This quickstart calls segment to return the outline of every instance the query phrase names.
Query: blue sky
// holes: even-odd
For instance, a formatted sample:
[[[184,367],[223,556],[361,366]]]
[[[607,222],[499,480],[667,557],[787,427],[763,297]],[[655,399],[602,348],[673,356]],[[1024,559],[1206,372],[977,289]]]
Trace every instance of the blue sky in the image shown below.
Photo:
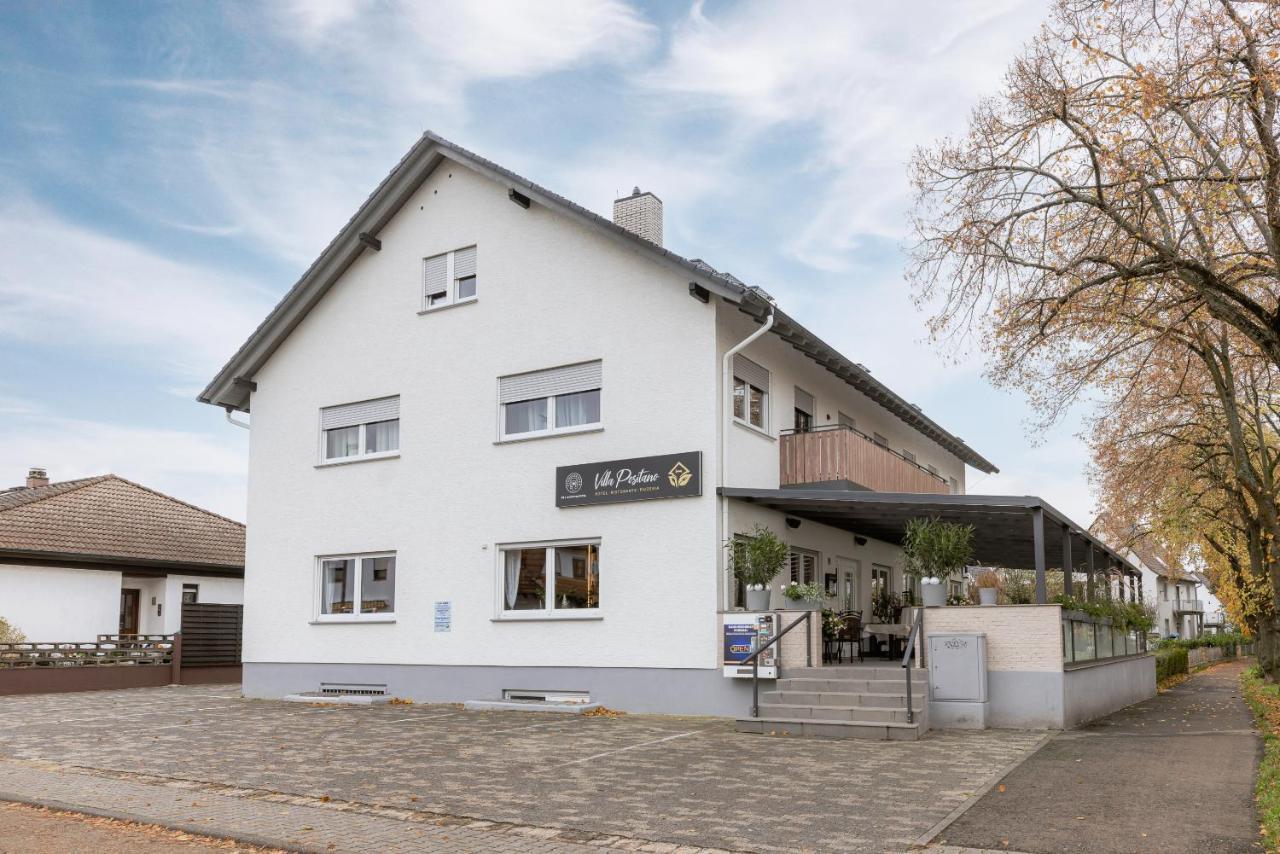
[[[926,341],[924,323],[902,278],[909,192],[904,168],[913,148],[962,129],[976,99],[998,90],[1005,67],[1045,15],[1044,0],[888,3],[660,3],[648,6],[612,0],[416,3],[327,0],[304,3],[156,4],[9,2],[0,21],[0,443],[0,486],[18,483],[29,465],[46,465],[55,480],[112,471],[234,517],[243,519],[247,437],[193,397],[424,129],[429,128],[607,216],[613,198],[637,184],[665,199],[667,246],[767,289],[794,315],[1000,465],[1000,476],[970,475],[970,492],[1038,494],[1083,522],[1093,505],[1084,478],[1086,452],[1071,422],[1032,442],[1022,395],[992,389],[982,378],[980,354],[943,352]]]

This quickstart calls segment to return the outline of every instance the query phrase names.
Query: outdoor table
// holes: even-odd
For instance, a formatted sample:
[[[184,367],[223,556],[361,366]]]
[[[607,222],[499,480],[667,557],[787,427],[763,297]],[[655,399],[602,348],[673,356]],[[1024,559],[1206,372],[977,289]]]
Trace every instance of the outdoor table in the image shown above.
[[[901,643],[910,634],[910,628],[903,624],[881,624],[872,623],[864,625],[864,636],[883,636],[888,638],[888,657],[892,659],[901,653]]]

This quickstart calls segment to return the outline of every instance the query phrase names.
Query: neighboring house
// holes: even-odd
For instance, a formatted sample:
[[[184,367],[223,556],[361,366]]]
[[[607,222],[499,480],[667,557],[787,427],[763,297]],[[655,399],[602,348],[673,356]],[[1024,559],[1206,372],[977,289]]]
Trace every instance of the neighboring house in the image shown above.
[[[34,642],[89,642],[104,634],[174,634],[181,629],[182,602],[239,604],[243,595],[244,525],[111,474],[50,484],[43,469],[31,469],[25,485],[0,491],[0,614]]]
[[[1209,578],[1202,572],[1192,573],[1199,584],[1199,594],[1203,601],[1203,611],[1204,615],[1202,626],[1205,633],[1220,634],[1234,630],[1219,599],[1215,596]]]
[[[245,694],[266,697],[353,683],[421,700],[493,699],[511,691],[585,693],[618,709],[724,714],[740,713],[750,688],[722,674],[720,620],[746,598],[726,566],[724,542],[766,524],[791,545],[790,561],[772,591],[772,607],[783,607],[780,584],[793,580],[823,585],[829,606],[860,610],[870,622],[873,592],[905,590],[899,539],[905,519],[934,515],[979,525],[979,563],[1030,566],[1033,535],[1043,554],[1103,555],[1098,567],[1119,568],[1117,556],[1037,498],[965,496],[966,467],[995,472],[984,457],[779,309],[762,290],[662,248],[662,202],[641,191],[615,201],[613,223],[435,135],[425,134],[202,393],[205,403],[251,415],[244,665]],[[876,322],[872,305],[856,323]]]
[[[1128,558],[1142,571],[1141,582],[1145,600],[1154,604],[1156,611],[1156,632],[1162,637],[1175,637],[1186,638],[1197,637],[1203,633],[1206,613],[1207,587],[1198,574],[1179,567],[1171,567],[1148,547],[1139,544],[1131,547],[1126,551]]]

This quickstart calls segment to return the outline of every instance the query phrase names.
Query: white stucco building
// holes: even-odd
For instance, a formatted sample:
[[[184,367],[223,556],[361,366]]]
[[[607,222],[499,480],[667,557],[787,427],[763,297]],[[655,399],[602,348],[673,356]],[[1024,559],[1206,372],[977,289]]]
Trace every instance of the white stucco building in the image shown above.
[[[1201,575],[1178,567],[1172,567],[1151,550],[1140,546],[1136,546],[1126,551],[1126,556],[1141,570],[1141,581],[1145,599],[1154,605],[1156,616],[1155,632],[1162,638],[1194,638],[1204,633],[1206,620],[1220,627],[1222,620],[1221,606],[1209,591]]]
[[[267,698],[333,685],[364,685],[420,700],[495,699],[512,690],[582,693],[617,709],[739,715],[750,689],[722,674],[721,614],[742,606],[742,594],[726,569],[724,541],[764,523],[791,544],[790,578],[824,585],[831,606],[848,605],[870,617],[873,588],[905,591],[896,532],[905,516],[1003,508],[1001,519],[1036,520],[1041,555],[1066,539],[1079,559],[1089,538],[1054,511],[1029,500],[965,497],[966,468],[995,471],[985,458],[776,307],[764,292],[662,248],[661,201],[640,191],[616,202],[613,223],[434,135],[425,134],[200,396],[206,403],[251,415],[244,661],[245,694]],[[1027,553],[979,555],[1007,566],[1029,558]],[[881,507],[857,502],[874,494],[896,500]],[[828,516],[823,495],[844,508]]]
[[[0,615],[33,642],[91,642],[101,635],[168,635],[181,631],[183,602],[233,604],[243,602],[244,525],[113,475],[50,483],[43,469],[32,469],[24,485],[0,491]]]

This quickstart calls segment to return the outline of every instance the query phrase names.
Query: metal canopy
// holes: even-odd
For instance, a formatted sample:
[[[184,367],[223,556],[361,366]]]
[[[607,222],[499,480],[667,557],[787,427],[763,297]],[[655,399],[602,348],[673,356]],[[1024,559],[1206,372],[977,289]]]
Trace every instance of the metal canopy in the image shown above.
[[[1072,568],[1082,572],[1088,567],[1089,546],[1093,547],[1098,569],[1105,569],[1108,563],[1115,563],[1128,575],[1139,576],[1138,568],[1037,496],[940,495],[844,490],[818,490],[799,488],[764,490],[725,487],[718,490],[722,496],[760,505],[800,519],[821,523],[886,542],[900,544],[907,521],[926,516],[975,527],[975,560],[980,565],[1033,570],[1037,569],[1034,523],[1037,512],[1042,513],[1044,534],[1041,567],[1061,572],[1064,539],[1069,540]]]

